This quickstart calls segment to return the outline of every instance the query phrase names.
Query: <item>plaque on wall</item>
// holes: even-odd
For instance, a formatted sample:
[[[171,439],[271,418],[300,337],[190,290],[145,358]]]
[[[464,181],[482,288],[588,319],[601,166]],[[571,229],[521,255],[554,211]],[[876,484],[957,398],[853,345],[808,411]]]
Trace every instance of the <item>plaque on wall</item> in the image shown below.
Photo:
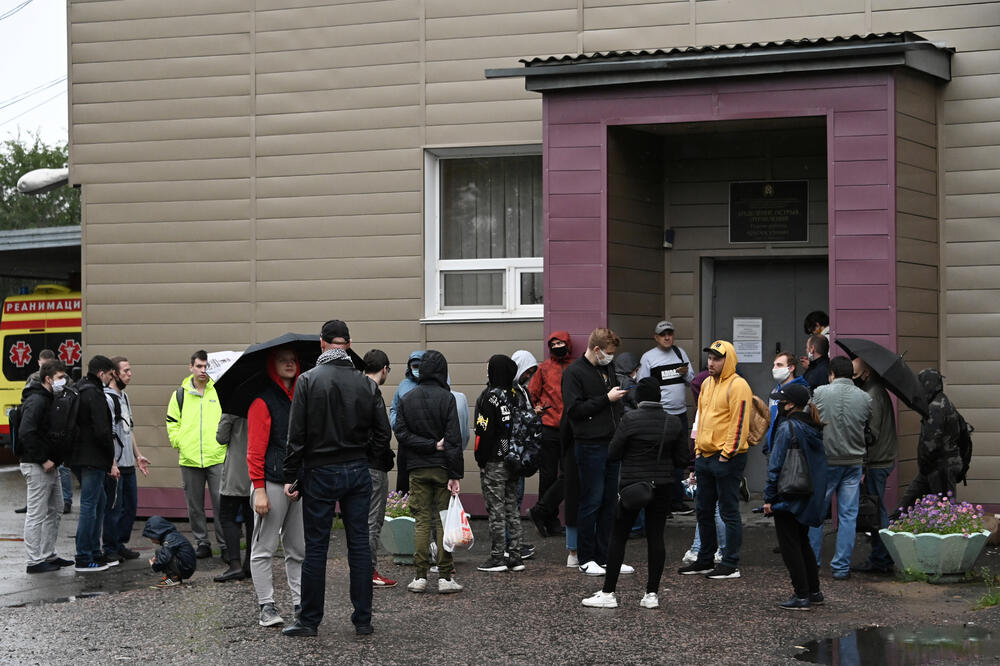
[[[783,243],[808,241],[808,180],[792,181],[754,181],[730,183],[729,219],[729,243]]]

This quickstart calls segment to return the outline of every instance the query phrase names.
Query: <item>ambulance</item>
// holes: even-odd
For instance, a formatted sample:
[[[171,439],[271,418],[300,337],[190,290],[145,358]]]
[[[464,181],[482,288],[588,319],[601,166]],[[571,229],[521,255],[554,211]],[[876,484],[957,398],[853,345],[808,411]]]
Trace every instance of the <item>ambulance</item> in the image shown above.
[[[22,391],[29,375],[38,370],[38,355],[44,349],[51,349],[67,367],[71,375],[79,376],[82,358],[81,329],[81,293],[59,285],[38,285],[32,294],[11,296],[5,299],[0,314],[0,350],[2,354],[2,375],[0,379],[0,445],[10,446],[10,434],[7,411],[21,402]]]

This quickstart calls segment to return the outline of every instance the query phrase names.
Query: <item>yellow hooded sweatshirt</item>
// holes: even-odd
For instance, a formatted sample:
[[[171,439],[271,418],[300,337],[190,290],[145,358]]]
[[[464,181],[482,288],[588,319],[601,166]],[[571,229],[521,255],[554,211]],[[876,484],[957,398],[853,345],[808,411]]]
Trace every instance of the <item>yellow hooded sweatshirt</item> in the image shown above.
[[[738,360],[733,345],[727,341],[720,340],[713,343],[708,349],[725,355],[724,365],[719,377],[709,377],[702,385],[698,403],[698,427],[695,445],[696,452],[702,456],[708,457],[721,452],[723,458],[728,459],[737,454],[746,452],[748,448],[749,417],[752,406],[752,392],[748,383],[735,372]]]

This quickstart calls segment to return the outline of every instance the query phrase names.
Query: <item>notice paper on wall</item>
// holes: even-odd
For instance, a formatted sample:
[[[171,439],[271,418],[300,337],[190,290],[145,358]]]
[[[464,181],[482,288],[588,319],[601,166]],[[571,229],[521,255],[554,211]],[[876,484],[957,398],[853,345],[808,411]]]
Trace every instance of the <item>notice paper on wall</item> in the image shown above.
[[[739,363],[762,363],[762,318],[733,317],[733,343]]]

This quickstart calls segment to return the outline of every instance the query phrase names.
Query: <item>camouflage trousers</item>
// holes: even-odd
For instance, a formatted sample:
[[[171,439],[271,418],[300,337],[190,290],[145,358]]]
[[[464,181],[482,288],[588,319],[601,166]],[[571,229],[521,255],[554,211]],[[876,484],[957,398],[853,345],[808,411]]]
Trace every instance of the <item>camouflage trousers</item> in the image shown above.
[[[491,555],[502,560],[504,551],[519,552],[522,535],[520,513],[518,506],[518,487],[519,477],[509,471],[504,463],[500,462],[485,463],[480,479],[485,505],[487,510],[491,544]],[[509,548],[506,542],[509,536]]]

